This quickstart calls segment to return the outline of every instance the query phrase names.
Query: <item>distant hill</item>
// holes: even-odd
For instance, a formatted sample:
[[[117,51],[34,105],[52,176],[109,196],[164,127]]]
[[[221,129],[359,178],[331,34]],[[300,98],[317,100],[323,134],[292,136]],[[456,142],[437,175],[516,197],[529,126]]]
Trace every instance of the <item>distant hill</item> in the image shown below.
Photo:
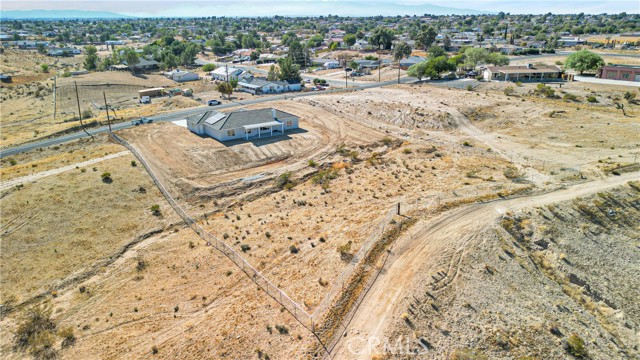
[[[69,10],[30,10],[26,11],[18,10],[14,10],[10,11],[0,11],[0,19],[4,20],[13,19],[111,19],[134,18],[131,16],[124,15],[111,12],[93,11]]]

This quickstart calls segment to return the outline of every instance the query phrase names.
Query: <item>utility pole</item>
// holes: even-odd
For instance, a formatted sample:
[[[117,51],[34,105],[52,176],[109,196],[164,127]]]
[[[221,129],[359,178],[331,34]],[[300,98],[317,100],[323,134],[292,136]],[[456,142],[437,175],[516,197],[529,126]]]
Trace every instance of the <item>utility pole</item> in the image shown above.
[[[381,80],[381,59],[378,60],[379,71],[378,82],[382,81]]]
[[[57,76],[54,76],[53,81],[54,79],[53,88],[53,120],[55,120],[57,111],[56,96],[57,88],[56,90],[57,80]]]
[[[227,83],[229,83],[229,78],[228,67],[228,63],[225,63],[226,80]]]
[[[93,135],[89,134],[85,128],[83,123],[82,120],[82,115],[80,106],[78,90],[77,83],[78,82],[74,81],[75,90],[76,94],[78,110],[79,114],[79,118],[80,124],[84,132],[93,139]]]
[[[105,107],[107,119],[108,124],[109,132],[112,132],[110,119],[109,118],[108,103],[107,105],[106,95],[104,91],[103,90],[103,94],[105,105]]]
[[[400,61],[401,61],[399,58],[398,63],[398,82],[396,83],[400,84]]]

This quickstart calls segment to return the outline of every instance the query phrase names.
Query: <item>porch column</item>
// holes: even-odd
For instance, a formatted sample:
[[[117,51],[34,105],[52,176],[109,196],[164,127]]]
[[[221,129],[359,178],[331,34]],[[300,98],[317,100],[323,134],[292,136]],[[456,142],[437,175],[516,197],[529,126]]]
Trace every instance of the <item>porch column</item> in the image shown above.
[[[281,131],[283,135],[284,133],[284,123],[282,123],[281,126]]]
[[[274,135],[273,134],[273,128],[274,127],[270,126],[270,136]]]

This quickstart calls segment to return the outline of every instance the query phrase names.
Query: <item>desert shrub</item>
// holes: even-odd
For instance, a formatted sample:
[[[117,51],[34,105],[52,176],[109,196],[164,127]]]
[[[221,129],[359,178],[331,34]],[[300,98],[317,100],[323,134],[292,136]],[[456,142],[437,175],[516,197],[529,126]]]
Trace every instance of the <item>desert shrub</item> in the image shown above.
[[[450,357],[451,360],[490,360],[487,356],[480,352],[479,351],[466,348],[462,348],[454,350]]]
[[[47,64],[41,64],[40,66],[43,73],[48,73],[49,71],[49,65]]]
[[[393,142],[393,140],[389,137],[385,136],[382,140],[383,144],[387,146],[390,146]]]
[[[509,179],[516,179],[522,177],[523,175],[516,167],[512,166],[508,166],[504,171],[503,173],[506,178]]]
[[[64,328],[63,328],[58,331],[58,335],[63,338],[62,342],[61,344],[62,348],[68,347],[74,345],[76,341],[76,337],[74,333],[73,327],[69,326]]]
[[[11,158],[10,157],[9,162],[11,166],[15,166],[17,163],[17,161],[15,159]]]
[[[288,334],[289,332],[289,328],[284,325],[282,325],[276,324],[275,327],[279,334],[284,335]]]
[[[135,160],[132,160],[131,163],[132,168],[133,167],[137,167],[137,164]]]
[[[136,270],[139,272],[143,271],[147,266],[147,265],[146,261],[142,258],[138,258],[137,261],[136,266]]]
[[[515,90],[513,86],[508,86],[504,89],[504,93],[506,96],[510,96],[514,94],[515,92]]]
[[[588,354],[585,347],[584,340],[577,335],[579,334],[573,333],[568,337],[566,344],[567,351],[572,355],[579,358],[587,358]]]
[[[318,165],[317,162],[313,161],[315,160],[310,159],[308,162],[308,166],[312,167],[316,167]]]
[[[251,249],[250,245],[246,244],[242,244],[240,245],[241,251],[246,252],[250,250],[251,250]]]
[[[52,332],[46,331],[47,332],[42,332],[35,335],[29,348],[29,351],[33,358],[39,360],[51,360],[59,358],[58,351],[54,348],[55,337]]]
[[[468,147],[473,147],[468,141],[464,141],[463,144],[463,146]]]
[[[82,112],[82,118],[86,119],[91,118],[94,116],[93,112],[89,109],[87,109]]]
[[[153,345],[151,350],[153,355],[158,354],[159,350],[157,346],[155,345]]]
[[[275,180],[276,186],[281,189],[289,190],[295,186],[295,182],[291,179],[292,175],[292,172],[285,172],[278,176]]]
[[[40,306],[35,306],[27,309],[14,333],[14,340],[17,347],[23,350],[29,350],[35,356],[38,354],[47,358],[55,358],[46,356],[47,355],[56,354],[53,348],[53,333],[56,329],[56,323],[51,319],[52,309],[50,303],[46,303]]]
[[[300,251],[299,250],[295,245],[291,245],[289,248],[289,249],[292,254],[296,254]]]
[[[586,101],[590,103],[597,103],[598,101],[596,97],[591,95],[589,96],[587,96]]]
[[[636,97],[636,93],[634,92],[626,91],[624,95],[624,99],[630,102],[634,101]]]
[[[268,232],[265,232],[265,236],[268,238],[271,238],[271,236],[270,232],[266,231]]]
[[[466,90],[469,91],[473,91],[473,86],[470,84],[469,83],[466,87]]]
[[[111,176],[110,172],[105,172],[101,174],[102,181],[105,183],[111,183],[113,180]]]
[[[576,95],[568,93],[565,93],[563,97],[563,101],[569,102],[570,101],[576,102],[578,101],[578,97]]]
[[[338,245],[336,249],[339,254],[340,252],[341,259],[345,260],[350,260],[353,256],[351,253],[351,249],[352,243],[353,242],[349,241],[348,242],[342,245]]]
[[[523,83],[521,81],[517,81],[516,84],[516,86],[521,87],[523,86]]]
[[[65,78],[70,77],[72,76],[71,72],[67,71],[64,71],[62,75],[61,76]]]
[[[314,184],[323,186],[323,189],[332,180],[338,177],[338,172],[337,170],[332,168],[327,168],[329,169],[324,169],[313,175],[311,179]]]
[[[550,86],[547,86],[543,84],[538,84],[534,92],[536,95],[548,98],[554,98],[556,97],[555,92]]]
[[[159,216],[161,215],[160,206],[157,204],[153,204],[150,209],[153,215],[155,216]]]

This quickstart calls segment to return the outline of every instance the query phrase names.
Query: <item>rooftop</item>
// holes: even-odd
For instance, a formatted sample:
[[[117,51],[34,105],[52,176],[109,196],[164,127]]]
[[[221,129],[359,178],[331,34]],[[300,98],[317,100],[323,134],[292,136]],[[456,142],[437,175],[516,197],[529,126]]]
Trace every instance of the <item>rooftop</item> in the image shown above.
[[[552,73],[563,72],[560,68],[556,66],[532,66],[530,67],[526,66],[490,66],[486,68],[492,72],[498,72],[507,74],[516,73]]]
[[[187,122],[195,124],[205,123],[217,130],[235,129],[244,127],[273,122],[274,120],[273,113],[273,109],[268,108],[263,109],[236,111],[229,113],[225,113],[213,111],[208,111],[202,114],[187,117]],[[295,118],[295,115],[278,110],[275,110],[276,120],[280,120],[290,118]]]

